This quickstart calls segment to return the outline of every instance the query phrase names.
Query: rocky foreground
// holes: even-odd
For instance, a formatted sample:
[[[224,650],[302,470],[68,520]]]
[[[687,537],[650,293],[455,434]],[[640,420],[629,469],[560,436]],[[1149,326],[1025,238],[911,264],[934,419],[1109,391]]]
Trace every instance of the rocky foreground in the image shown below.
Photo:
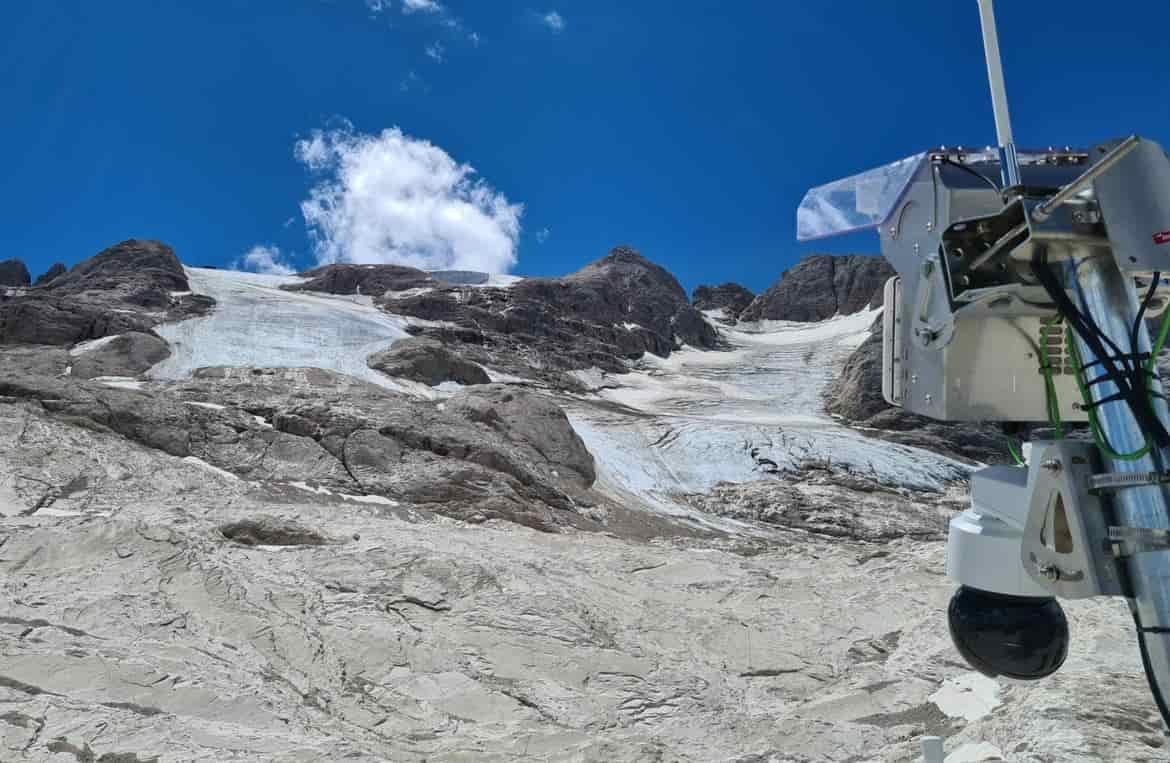
[[[664,270],[623,249],[567,278],[508,284],[473,274],[337,267],[282,279],[183,268],[170,250],[154,242],[127,242],[36,286],[26,274],[0,300],[0,760],[120,761],[258,760],[911,761],[923,733],[945,736],[951,761],[1162,760],[1167,753],[1122,603],[1092,600],[1069,607],[1074,650],[1060,674],[1036,685],[994,681],[968,670],[951,648],[943,614],[953,586],[942,576],[945,522],[963,503],[964,454],[940,452],[948,433],[858,432],[829,417],[822,405],[849,403],[862,387],[842,381],[863,361],[873,310],[811,323],[709,323]],[[705,310],[743,309],[743,294],[725,288]]]

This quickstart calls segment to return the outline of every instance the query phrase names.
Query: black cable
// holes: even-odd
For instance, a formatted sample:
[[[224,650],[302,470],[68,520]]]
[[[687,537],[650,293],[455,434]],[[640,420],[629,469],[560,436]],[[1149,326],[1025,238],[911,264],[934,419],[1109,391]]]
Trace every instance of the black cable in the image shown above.
[[[1166,700],[1163,696],[1152,669],[1151,661],[1145,639],[1148,631],[1143,628],[1136,604],[1131,603],[1131,609],[1135,623],[1141,659],[1145,673],[1159,713],[1165,726],[1170,729],[1170,710],[1167,706]]]
[[[1138,337],[1142,320],[1155,294],[1157,287],[1160,283],[1161,275],[1160,271],[1155,271],[1148,290],[1140,305],[1138,312],[1131,330],[1131,351],[1136,354],[1138,351]]]
[[[1126,403],[1139,427],[1150,435],[1159,447],[1170,447],[1170,435],[1150,407],[1143,364],[1135,360],[1133,366],[1129,365],[1127,356],[1097,325],[1091,316],[1078,309],[1070,299],[1048,263],[1046,247],[1036,246],[1032,260],[1033,272],[1042,286],[1057,306],[1058,311],[1089,348],[1104,369],[1103,375],[1116,385],[1119,399]],[[1111,353],[1105,348],[1106,343],[1116,352]],[[1117,361],[1123,366],[1118,368]]]
[[[974,169],[968,166],[953,160],[948,157],[943,157],[942,162],[948,165],[953,166],[978,178],[988,185],[999,194],[1001,190],[1000,186],[991,179]]]

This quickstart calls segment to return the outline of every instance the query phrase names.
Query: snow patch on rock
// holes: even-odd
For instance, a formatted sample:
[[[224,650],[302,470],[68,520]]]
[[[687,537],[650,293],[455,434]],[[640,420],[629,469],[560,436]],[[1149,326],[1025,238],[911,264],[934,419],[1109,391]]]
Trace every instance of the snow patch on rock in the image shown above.
[[[995,680],[976,672],[970,672],[947,680],[929,699],[933,702],[949,717],[962,718],[969,722],[975,721],[985,717],[1001,704],[1000,687]]]

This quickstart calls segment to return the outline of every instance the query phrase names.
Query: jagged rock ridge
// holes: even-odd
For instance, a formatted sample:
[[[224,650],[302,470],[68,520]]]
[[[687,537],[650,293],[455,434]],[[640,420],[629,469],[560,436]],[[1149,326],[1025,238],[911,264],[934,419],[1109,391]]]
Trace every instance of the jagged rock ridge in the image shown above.
[[[627,371],[627,362],[648,352],[665,358],[682,345],[713,349],[719,342],[715,330],[689,302],[684,290],[668,271],[650,262],[629,247],[617,247],[606,257],[562,278],[525,279],[507,287],[450,285],[423,272],[397,266],[334,265],[307,273],[310,281],[286,288],[344,293],[377,294],[375,302],[388,312],[449,324],[442,326],[419,326],[411,330],[439,341],[469,360],[526,378],[538,378],[564,387],[574,384],[561,372],[594,367],[617,373]]]
[[[864,255],[812,255],[801,260],[796,266],[782,274],[778,282],[756,298],[740,315],[740,321],[779,320],[810,322],[824,320],[839,314],[851,314],[867,307],[880,306],[882,295],[881,290],[886,280],[895,274],[884,258]]]
[[[205,313],[211,306],[211,300],[191,294],[183,267],[171,248],[160,242],[130,239],[109,248],[42,285],[10,295],[0,292],[0,344],[70,345],[82,341],[134,331],[148,333],[159,323]]]

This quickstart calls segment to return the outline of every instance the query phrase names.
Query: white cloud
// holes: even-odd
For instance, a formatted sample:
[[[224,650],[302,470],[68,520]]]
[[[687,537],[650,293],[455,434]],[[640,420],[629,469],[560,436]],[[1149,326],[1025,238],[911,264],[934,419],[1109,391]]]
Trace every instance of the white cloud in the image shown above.
[[[409,14],[418,12],[429,13],[439,13],[443,11],[443,6],[434,0],[403,0],[403,14]]]
[[[430,23],[439,25],[448,39],[461,42],[465,40],[477,48],[481,40],[477,33],[467,29],[462,19],[452,13],[448,7],[437,0],[401,0],[401,12],[405,15],[414,15],[427,18]],[[395,5],[394,0],[363,0],[372,17],[377,17],[389,12]],[[439,41],[424,48],[425,55],[441,63],[446,57],[445,46]]]
[[[551,231],[547,226],[536,232],[535,235],[536,240],[539,244],[543,244],[549,239],[551,235]]]
[[[541,15],[540,19],[543,24],[554,32],[558,33],[564,30],[566,26],[566,21],[557,11],[553,10]]]
[[[390,263],[429,269],[465,269],[496,273],[507,272],[515,263],[523,205],[513,204],[478,177],[471,165],[458,163],[442,149],[424,140],[412,138],[395,127],[374,135],[357,133],[348,125],[342,128],[316,132],[295,144],[295,156],[311,170],[323,175],[301,207],[319,262]]]
[[[278,247],[270,245],[255,245],[237,262],[237,267],[263,274],[278,275],[290,275],[298,271],[285,261]]]

